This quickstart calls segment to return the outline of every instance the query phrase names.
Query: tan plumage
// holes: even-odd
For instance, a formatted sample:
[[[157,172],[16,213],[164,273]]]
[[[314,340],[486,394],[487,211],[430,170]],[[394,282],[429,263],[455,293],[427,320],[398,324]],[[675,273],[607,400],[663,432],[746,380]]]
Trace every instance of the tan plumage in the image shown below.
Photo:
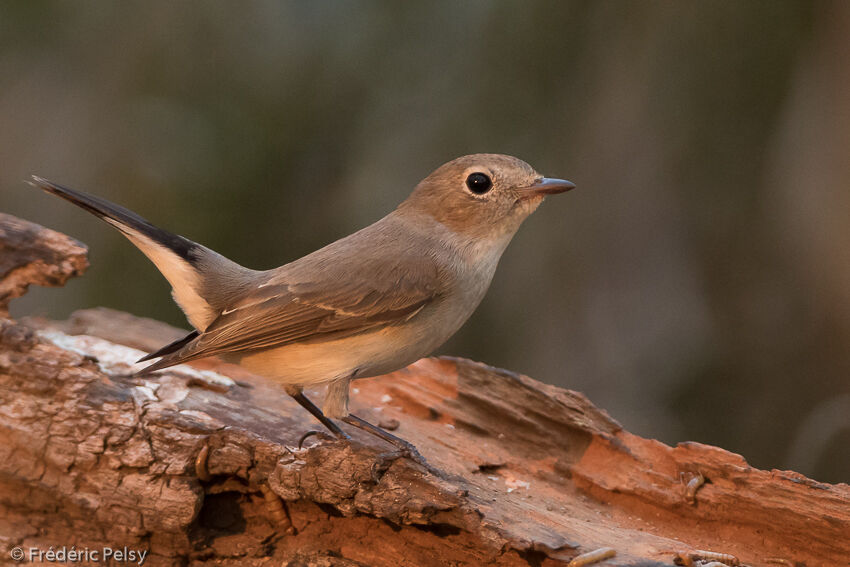
[[[330,383],[324,409],[330,417],[347,417],[348,381],[396,370],[432,352],[461,326],[485,295],[500,257],[523,220],[536,209],[546,194],[564,191],[573,186],[567,181],[542,179],[528,164],[510,156],[480,153],[449,162],[428,176],[396,210],[375,223],[298,260],[269,271],[255,271],[242,267],[198,244],[155,227],[137,215],[104,200],[34,177],[35,184],[84,208],[115,226],[149,257],[172,284],[174,296],[197,331],[144,358],[161,358],[145,370],[153,370],[216,354],[287,386],[288,391],[333,430],[300,393],[305,384]]]
[[[443,286],[439,267],[432,257],[404,249],[403,242],[387,233],[386,223],[372,226],[292,263],[258,276],[257,287],[234,301],[210,324],[187,352],[193,358],[226,352],[240,352],[285,345],[293,342],[331,340],[406,321],[435,299]],[[393,262],[386,262],[387,256],[393,257]]]

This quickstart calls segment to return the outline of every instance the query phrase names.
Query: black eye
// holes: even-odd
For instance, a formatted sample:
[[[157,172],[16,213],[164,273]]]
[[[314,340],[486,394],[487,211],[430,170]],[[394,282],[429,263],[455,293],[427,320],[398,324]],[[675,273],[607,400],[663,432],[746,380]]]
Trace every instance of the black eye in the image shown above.
[[[476,172],[469,175],[466,180],[466,184],[470,191],[476,194],[484,194],[492,188],[492,182],[489,176],[483,173]]]

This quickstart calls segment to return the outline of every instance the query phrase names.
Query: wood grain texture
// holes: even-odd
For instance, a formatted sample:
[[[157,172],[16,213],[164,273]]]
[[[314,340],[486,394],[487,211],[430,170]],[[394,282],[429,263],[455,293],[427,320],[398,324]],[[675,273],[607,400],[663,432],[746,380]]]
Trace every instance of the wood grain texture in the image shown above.
[[[754,470],[741,456],[694,442],[673,447],[635,436],[578,393],[543,384],[527,377],[462,359],[429,358],[387,376],[354,382],[353,412],[374,422],[398,420],[397,434],[413,442],[440,474],[433,474],[355,429],[351,443],[312,438],[299,450],[298,437],[318,425],[276,385],[214,360],[199,361],[195,367],[228,375],[236,382],[202,380],[178,367],[139,379],[128,374],[139,351],[115,343],[114,315],[106,310],[75,316],[76,325],[42,323],[40,329],[4,318],[0,324],[0,547],[129,545],[151,550],[145,565],[565,565],[578,555],[608,546],[618,553],[599,565],[672,565],[675,556],[701,549],[734,556],[744,565],[766,566],[779,559],[808,567],[847,565],[850,551],[850,486],[821,484],[792,472]],[[120,342],[134,347],[155,348],[146,337],[155,326],[123,315]],[[706,483],[688,483],[700,473]]]
[[[30,285],[53,286],[62,286],[70,278],[81,274],[88,268],[87,249],[85,245],[63,234],[4,213],[0,213],[0,316],[8,316],[8,305],[11,300],[24,294]]]

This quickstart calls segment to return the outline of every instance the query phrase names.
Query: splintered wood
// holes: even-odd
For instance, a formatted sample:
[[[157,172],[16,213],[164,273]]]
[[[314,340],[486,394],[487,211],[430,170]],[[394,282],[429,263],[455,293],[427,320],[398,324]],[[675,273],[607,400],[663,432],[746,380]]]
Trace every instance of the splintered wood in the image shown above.
[[[298,439],[319,425],[277,385],[215,360],[200,360],[191,371],[170,370],[143,377],[130,376],[133,348],[156,348],[170,332],[122,313],[119,333],[112,312],[97,310],[65,323],[41,322],[39,333],[19,322],[0,318],[0,547],[38,547],[129,545],[151,551],[145,565],[212,565],[526,566],[669,565],[677,552],[679,564],[720,567],[782,565],[814,567],[845,565],[850,554],[850,486],[821,484],[794,472],[752,469],[742,457],[698,442],[670,446],[631,434],[580,394],[544,384],[527,377],[462,359],[427,358],[391,375],[355,382],[351,404],[354,413],[374,423],[390,424],[398,435],[412,442],[438,472],[427,470],[376,438],[351,430],[352,442],[316,437],[299,449]],[[38,247],[15,254],[0,290],[51,280],[51,268],[29,269],[40,261],[67,262],[64,274],[81,271],[86,259],[72,246],[52,257]],[[8,226],[23,226],[34,242],[49,242],[36,225],[5,222],[7,241],[21,243],[20,235],[8,237]]]

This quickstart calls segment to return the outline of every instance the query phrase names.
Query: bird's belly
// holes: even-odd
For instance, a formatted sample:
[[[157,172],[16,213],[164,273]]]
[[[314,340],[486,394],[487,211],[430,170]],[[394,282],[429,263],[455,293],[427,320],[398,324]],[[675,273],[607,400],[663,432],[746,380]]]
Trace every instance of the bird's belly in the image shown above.
[[[436,347],[407,329],[390,327],[379,331],[318,343],[297,343],[241,355],[228,355],[227,360],[238,364],[250,372],[267,377],[281,383],[308,386],[329,382],[340,378],[376,376],[399,369],[430,353]]]
[[[239,355],[228,355],[227,360],[238,364],[247,370],[285,384],[309,386],[351,377],[362,378],[385,374],[400,369],[431,353],[453,334],[467,318],[471,309],[458,309],[455,305],[440,304],[430,306],[405,323],[345,338],[323,342],[295,343],[276,348]]]

